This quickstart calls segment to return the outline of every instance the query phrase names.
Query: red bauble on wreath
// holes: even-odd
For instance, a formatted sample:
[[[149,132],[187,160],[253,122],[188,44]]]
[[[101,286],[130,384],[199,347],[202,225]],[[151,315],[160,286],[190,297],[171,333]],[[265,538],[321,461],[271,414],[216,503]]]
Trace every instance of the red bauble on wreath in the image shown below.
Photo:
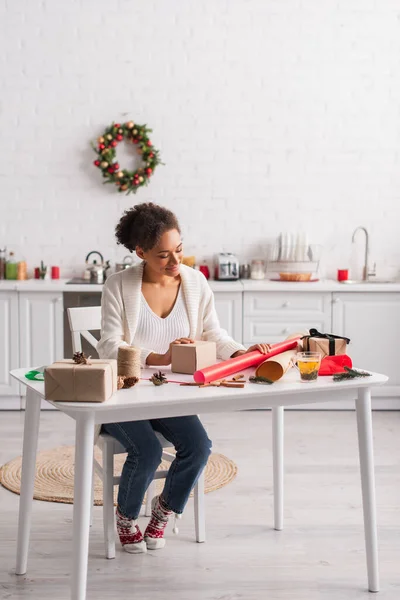
[[[102,171],[102,176],[107,180],[102,183],[112,183],[116,185],[119,192],[136,193],[140,187],[148,184],[150,178],[154,173],[155,168],[161,163],[159,151],[155,149],[148,135],[152,130],[145,125],[137,125],[133,121],[129,121],[123,124],[111,124],[98,139],[96,144],[92,143],[92,146],[98,157],[93,164]],[[143,161],[143,167],[139,168],[135,171],[124,169],[121,170],[116,158],[116,147],[123,139],[133,144],[137,152],[140,154]]]

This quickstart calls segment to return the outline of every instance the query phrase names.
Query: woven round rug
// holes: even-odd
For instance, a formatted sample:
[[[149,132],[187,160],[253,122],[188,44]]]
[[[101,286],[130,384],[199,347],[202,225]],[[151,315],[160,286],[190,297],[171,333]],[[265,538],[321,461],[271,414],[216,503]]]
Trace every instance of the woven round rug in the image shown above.
[[[34,498],[38,500],[72,504],[74,489],[74,446],[62,446],[52,449],[38,452],[37,457],[34,490]],[[237,467],[235,463],[224,455],[212,453],[205,470],[205,492],[209,493],[226,485],[234,479],[237,473]],[[22,457],[17,457],[0,467],[0,483],[6,488],[16,494],[20,493]],[[102,505],[102,482],[96,473],[95,478],[94,505]],[[126,454],[114,455],[114,475],[120,475],[125,460]],[[164,483],[164,479],[156,480],[157,493],[161,493]],[[101,465],[101,452],[96,446],[94,455]],[[167,469],[169,463],[163,461],[158,469]],[[114,486],[114,501],[116,505],[118,486]],[[173,449],[163,449],[172,453]]]

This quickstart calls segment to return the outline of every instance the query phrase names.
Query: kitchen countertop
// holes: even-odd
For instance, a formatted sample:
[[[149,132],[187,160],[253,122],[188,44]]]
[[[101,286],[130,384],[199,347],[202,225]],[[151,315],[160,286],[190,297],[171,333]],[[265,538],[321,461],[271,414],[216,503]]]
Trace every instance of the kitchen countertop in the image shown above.
[[[400,282],[395,282],[344,284],[328,279],[315,282],[278,282],[267,280],[249,280],[234,281],[209,281],[211,289],[215,292],[240,292],[244,291],[263,292],[281,292],[285,291],[292,292],[400,292]],[[0,291],[41,292],[78,292],[101,293],[103,285],[99,284],[66,284],[69,279],[49,280],[42,280],[30,279],[25,281],[5,280],[0,280]]]

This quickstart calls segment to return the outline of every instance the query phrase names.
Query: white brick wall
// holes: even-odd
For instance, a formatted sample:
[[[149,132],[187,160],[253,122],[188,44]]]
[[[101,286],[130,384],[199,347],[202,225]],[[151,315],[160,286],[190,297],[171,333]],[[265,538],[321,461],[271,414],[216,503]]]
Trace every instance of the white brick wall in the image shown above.
[[[225,247],[245,259],[261,254],[263,245],[282,230],[308,229],[314,242],[325,245],[324,269],[328,276],[351,261],[351,233],[357,225],[365,225],[371,233],[371,253],[381,274],[400,266],[399,223],[400,207],[400,0],[216,0],[188,1],[24,0],[0,2],[1,127],[0,166],[1,201],[0,242],[27,259],[31,268],[42,259],[49,264],[61,264],[65,275],[82,266],[87,251],[98,248],[113,262],[126,254],[114,243],[113,228],[125,207],[150,199],[170,207],[180,216],[188,252],[206,258]],[[101,182],[89,143],[112,121],[130,118],[153,127],[153,141],[167,166],[159,167],[150,186],[126,198]]]

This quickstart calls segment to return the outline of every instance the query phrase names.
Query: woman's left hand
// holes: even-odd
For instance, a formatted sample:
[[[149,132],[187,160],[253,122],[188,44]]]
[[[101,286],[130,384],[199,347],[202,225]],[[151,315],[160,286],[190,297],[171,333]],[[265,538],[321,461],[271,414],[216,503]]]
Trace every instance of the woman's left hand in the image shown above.
[[[252,346],[246,350],[246,353],[249,353],[257,350],[263,354],[267,354],[271,350],[271,346],[270,345],[265,343],[260,343],[262,344],[256,344]]]
[[[271,349],[271,346],[268,344],[261,343],[263,344],[257,344],[252,346],[245,351],[241,350],[238,351],[234,353],[230,358],[234,358],[244,354],[252,352],[257,350],[263,354],[267,354]]]

